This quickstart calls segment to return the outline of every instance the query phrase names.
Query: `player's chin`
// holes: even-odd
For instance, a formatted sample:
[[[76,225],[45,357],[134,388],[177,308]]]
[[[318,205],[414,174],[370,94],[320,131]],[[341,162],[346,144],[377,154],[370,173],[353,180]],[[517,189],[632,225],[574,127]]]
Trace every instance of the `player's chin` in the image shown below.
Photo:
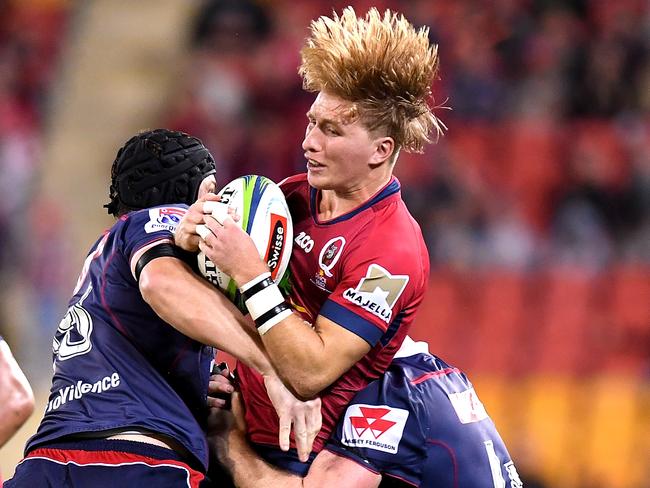
[[[312,170],[308,168],[307,175],[307,179],[310,186],[319,190],[324,190],[329,189],[329,182],[327,178],[323,174],[316,171],[312,171]]]

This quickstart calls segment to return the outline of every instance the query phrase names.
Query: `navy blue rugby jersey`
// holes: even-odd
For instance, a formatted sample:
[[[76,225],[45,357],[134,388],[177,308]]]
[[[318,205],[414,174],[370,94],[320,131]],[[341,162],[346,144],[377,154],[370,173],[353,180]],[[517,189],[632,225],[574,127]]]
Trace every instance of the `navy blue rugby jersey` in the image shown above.
[[[25,453],[65,436],[89,434],[116,429],[146,430],[169,436],[185,447],[205,468],[208,456],[204,430],[207,413],[207,391],[211,362],[214,357],[214,350],[187,337],[159,318],[141,296],[138,285],[131,272],[131,259],[138,250],[162,240],[173,239],[172,233],[186,211],[187,205],[157,207],[133,212],[122,217],[97,240],[87,257],[65,316],[57,328],[53,342],[53,379],[45,414],[37,432],[28,442]]]
[[[374,381],[356,395],[344,414],[326,448],[335,453],[353,460],[367,469],[392,479],[393,483],[430,488],[470,488],[519,487],[523,485],[503,441],[465,374],[435,356],[428,353],[426,343],[415,343],[408,336],[384,376]]]

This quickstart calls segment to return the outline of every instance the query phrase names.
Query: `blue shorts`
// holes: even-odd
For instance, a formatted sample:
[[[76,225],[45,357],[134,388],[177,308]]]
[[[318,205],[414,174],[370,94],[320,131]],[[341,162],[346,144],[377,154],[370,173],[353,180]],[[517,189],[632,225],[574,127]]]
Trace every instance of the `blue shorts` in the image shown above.
[[[146,486],[160,488],[184,487],[197,488],[205,481],[205,474],[192,468],[174,451],[164,448],[143,443],[123,440],[85,439],[55,443],[32,450],[17,466],[14,476],[3,484],[4,488],[22,487],[37,488],[45,487],[114,488],[118,486]]]
[[[251,444],[256,453],[268,463],[281,469],[302,477],[306,476],[313,461],[317,455],[314,451],[310,455],[308,461],[303,463],[299,459],[296,448],[290,448],[289,451],[283,451],[277,446],[272,446],[260,444]]]

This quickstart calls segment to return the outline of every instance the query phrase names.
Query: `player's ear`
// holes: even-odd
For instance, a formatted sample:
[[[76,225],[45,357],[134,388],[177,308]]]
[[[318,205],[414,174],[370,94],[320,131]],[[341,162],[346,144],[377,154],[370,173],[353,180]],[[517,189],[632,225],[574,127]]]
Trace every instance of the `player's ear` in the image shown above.
[[[379,165],[384,163],[385,161],[390,160],[395,150],[395,143],[392,137],[385,136],[375,139],[374,143],[375,149],[373,157],[373,163]]]

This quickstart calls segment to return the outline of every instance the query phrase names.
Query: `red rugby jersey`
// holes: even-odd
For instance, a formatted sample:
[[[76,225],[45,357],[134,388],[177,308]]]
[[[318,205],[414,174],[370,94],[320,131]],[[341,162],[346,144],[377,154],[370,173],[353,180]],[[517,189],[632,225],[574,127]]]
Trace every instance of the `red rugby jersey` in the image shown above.
[[[319,192],[308,185],[306,173],[285,179],[281,184],[292,216],[294,228],[294,245],[290,265],[292,287],[289,299],[294,308],[306,321],[313,323],[319,314],[358,335],[370,344],[371,350],[341,377],[321,393],[322,403],[323,427],[314,445],[314,451],[320,451],[329,437],[344,409],[356,392],[384,373],[407,333],[423,298],[429,274],[428,253],[419,227],[408,211],[401,197],[399,181],[393,177],[390,182],[369,200],[350,212],[329,221],[319,221],[317,214]],[[278,445],[278,418],[265,390],[261,376],[241,363],[238,367],[246,409],[246,418],[250,438],[255,444]]]

